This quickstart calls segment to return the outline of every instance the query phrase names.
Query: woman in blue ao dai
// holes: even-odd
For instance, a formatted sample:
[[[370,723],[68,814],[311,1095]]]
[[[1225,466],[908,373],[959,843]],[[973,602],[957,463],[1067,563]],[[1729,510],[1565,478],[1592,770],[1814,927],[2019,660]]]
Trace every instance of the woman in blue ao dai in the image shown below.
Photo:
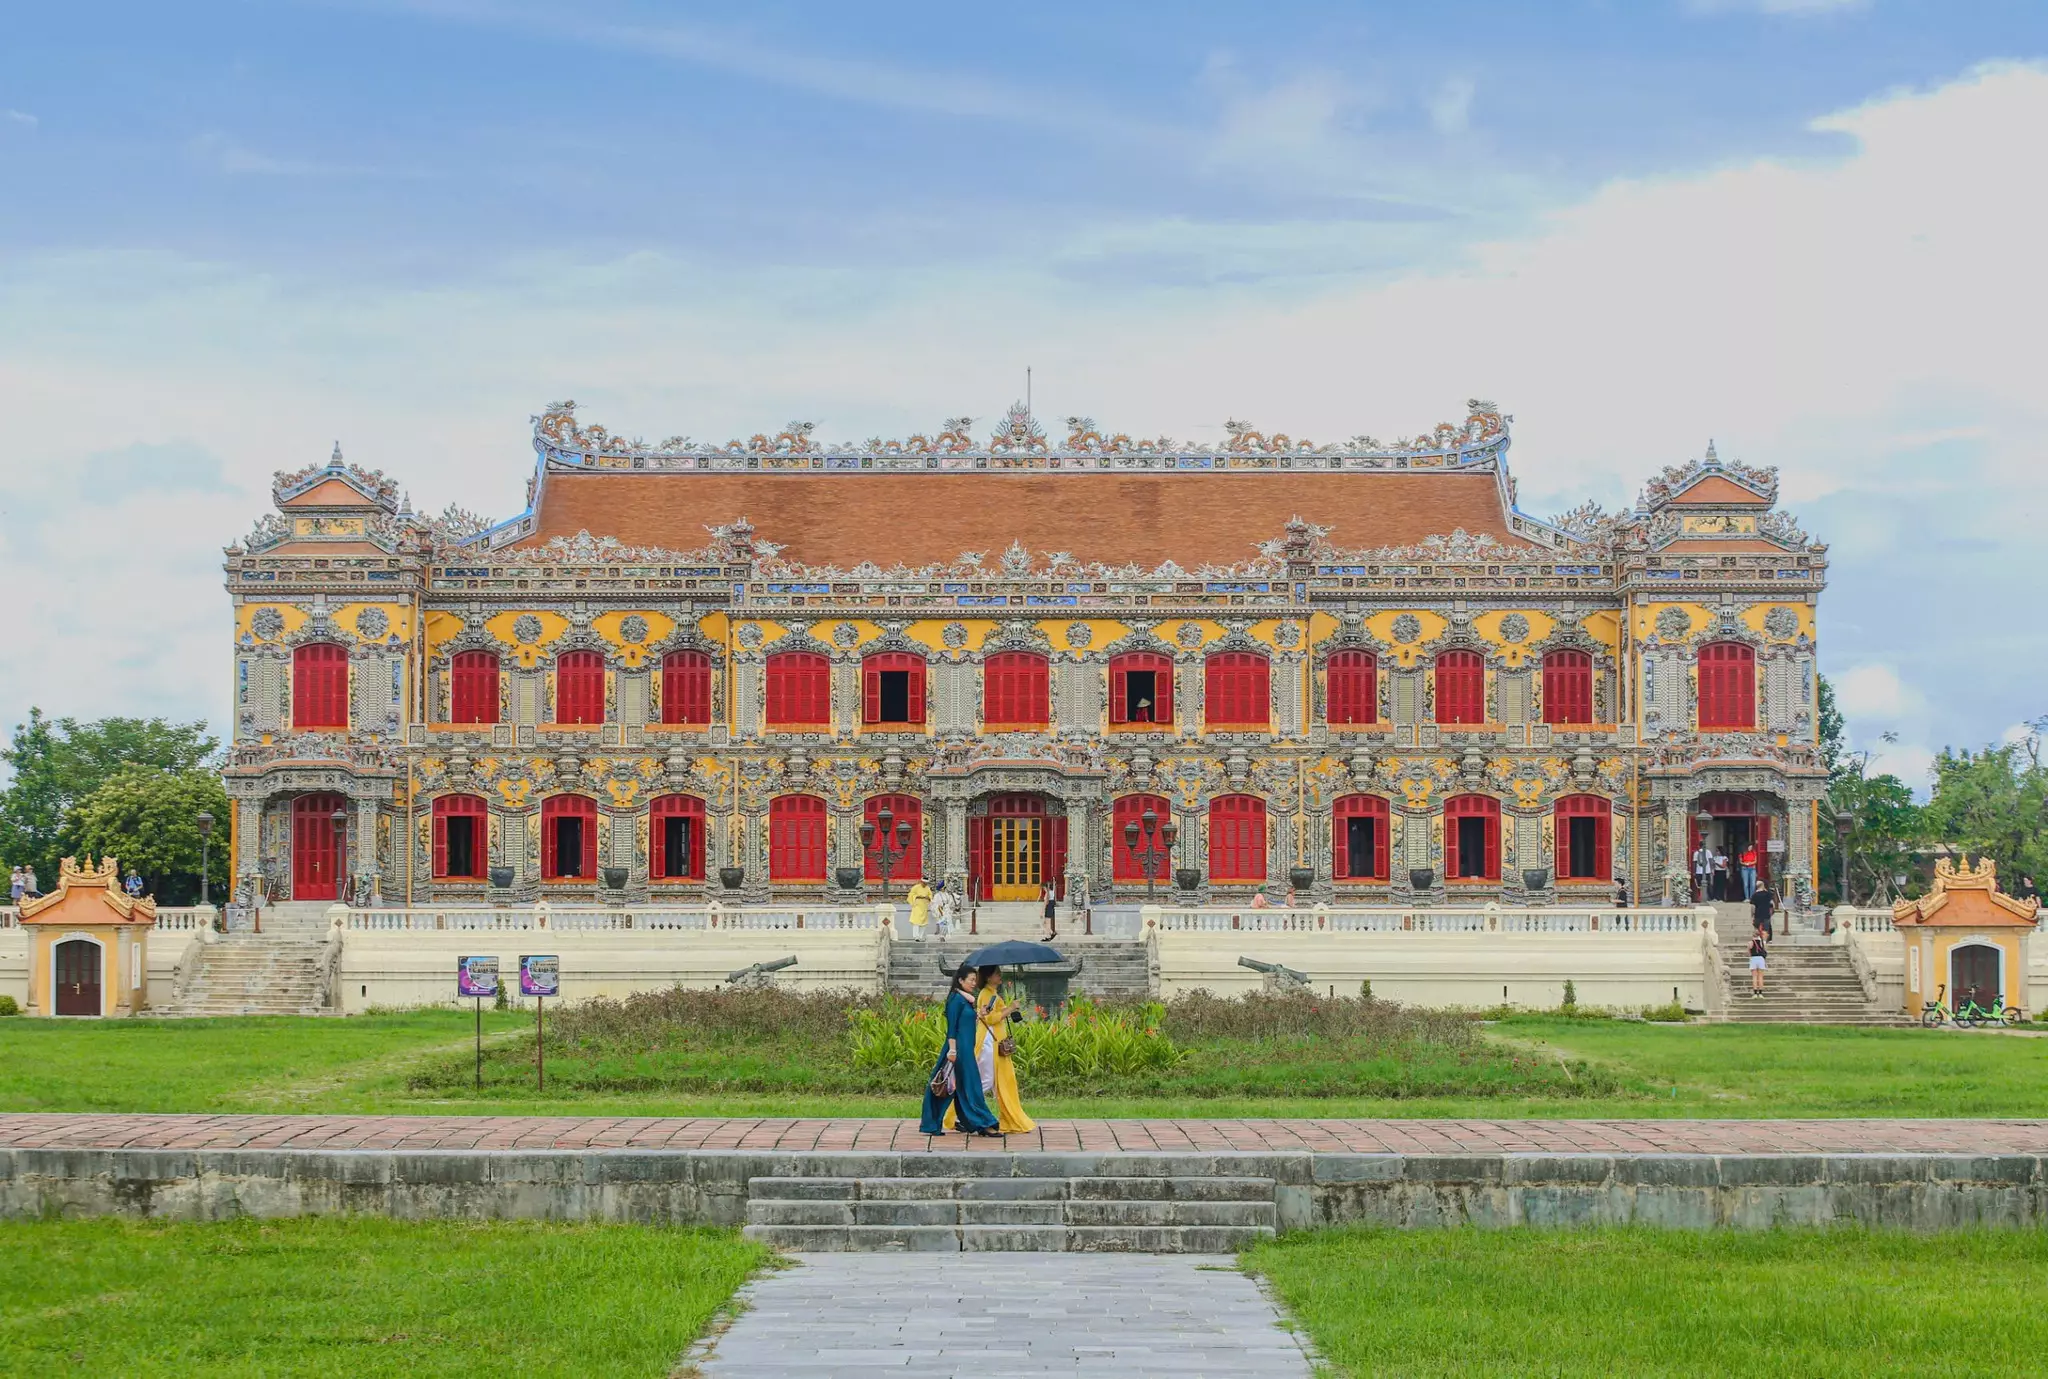
[[[930,1077],[935,1079],[946,1062],[954,1064],[955,1093],[944,1100],[932,1094],[928,1077],[920,1127],[927,1136],[945,1133],[944,1118],[949,1105],[955,1110],[955,1121],[964,1134],[996,1135],[998,1119],[988,1106],[974,1058],[979,1029],[975,998],[980,978],[975,968],[963,964],[954,974],[944,1008],[945,1042]]]

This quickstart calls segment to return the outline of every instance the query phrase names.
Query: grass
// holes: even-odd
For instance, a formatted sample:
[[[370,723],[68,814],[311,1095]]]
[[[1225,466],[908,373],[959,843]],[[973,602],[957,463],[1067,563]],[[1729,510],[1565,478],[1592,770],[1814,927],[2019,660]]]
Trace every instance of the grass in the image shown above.
[[[1181,1024],[1168,1030],[1191,1055],[1167,1074],[1101,1079],[1090,1085],[1024,1080],[1026,1107],[1040,1119],[1202,1117],[1511,1117],[2048,1116],[2048,1044],[2012,1035],[1790,1026],[1679,1026],[1522,1016],[1479,1028],[1461,1021],[1467,1044],[1434,1026],[1290,1030],[1237,1010],[1198,1015],[1176,1002]],[[470,1012],[434,1010],[329,1019],[278,1017],[181,1021],[0,1021],[0,1110],[510,1114],[909,1116],[916,1102],[918,1077],[859,1071],[834,1039],[844,1013],[811,1012],[811,1026],[683,1023],[658,1039],[614,1032],[573,1053],[555,1039],[573,1033],[551,1012],[548,1090],[532,1085],[530,1014],[486,1012],[487,1086],[473,1092]]]
[[[544,1376],[663,1376],[671,1373],[689,1346],[768,1253],[727,1231],[517,1223],[399,1222],[372,1218],[311,1218],[269,1222],[162,1224],[105,1219],[0,1223],[0,1254],[17,1265],[0,1272],[0,1372],[155,1375],[434,1376],[496,1372]]]
[[[2048,1273],[2048,1233],[2014,1231],[1925,1236],[1859,1232],[1397,1231],[1345,1229],[1284,1237],[1246,1253],[1246,1265],[1264,1276],[1333,1368],[1356,1379],[1372,1376],[1745,1376],[1998,1376],[2033,1371],[2048,1342],[2048,1316],[2038,1305],[2038,1281]]]

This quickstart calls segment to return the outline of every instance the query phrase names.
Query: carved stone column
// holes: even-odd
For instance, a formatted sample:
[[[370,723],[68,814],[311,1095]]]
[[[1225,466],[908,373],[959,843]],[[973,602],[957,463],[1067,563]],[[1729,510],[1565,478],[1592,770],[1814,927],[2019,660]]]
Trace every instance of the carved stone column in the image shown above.
[[[958,902],[966,897],[968,802],[964,799],[949,798],[943,801],[944,829],[942,870],[948,886]]]
[[[1690,872],[1691,863],[1688,824],[1688,802],[1680,798],[1670,798],[1665,801],[1666,832],[1665,864],[1663,882],[1664,897],[1667,904],[1688,905],[1692,903]]]
[[[351,835],[350,864],[355,880],[355,901],[359,906],[379,902],[377,855],[378,802],[373,799],[360,798],[355,801],[355,824]]]
[[[1784,878],[1779,884],[1784,903],[1802,908],[1812,905],[1815,896],[1813,842],[1817,801],[1810,799],[1788,799],[1784,830],[1786,849],[1784,855]]]
[[[1068,903],[1073,906],[1085,903],[1089,889],[1089,874],[1088,863],[1092,853],[1089,831],[1091,808],[1089,800],[1069,798],[1065,803],[1067,822],[1067,849],[1064,885]]]

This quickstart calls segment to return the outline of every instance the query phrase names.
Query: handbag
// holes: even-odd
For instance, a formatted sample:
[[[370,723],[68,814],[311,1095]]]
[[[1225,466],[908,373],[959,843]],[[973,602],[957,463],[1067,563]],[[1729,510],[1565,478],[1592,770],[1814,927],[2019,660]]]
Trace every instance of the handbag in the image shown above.
[[[1002,1057],[1010,1057],[1014,1055],[1016,1044],[1015,1036],[1007,1036],[997,1042],[995,1051]]]
[[[939,1100],[950,1100],[956,1095],[957,1089],[955,1066],[953,1060],[944,1060],[931,1079],[929,1089],[932,1096]]]

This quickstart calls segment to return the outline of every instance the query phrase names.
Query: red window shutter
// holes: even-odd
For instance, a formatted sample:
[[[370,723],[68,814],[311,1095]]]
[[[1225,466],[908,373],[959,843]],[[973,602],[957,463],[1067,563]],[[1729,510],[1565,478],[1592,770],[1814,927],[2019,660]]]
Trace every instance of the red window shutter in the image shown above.
[[[1589,724],[1593,721],[1591,685],[1591,656],[1584,651],[1561,650],[1549,653],[1543,661],[1543,721],[1550,724],[1563,725]]]
[[[1128,722],[1128,662],[1126,658],[1119,658],[1110,664],[1110,708],[1109,721],[1113,724],[1124,724]]]
[[[1596,816],[1595,837],[1595,877],[1604,879],[1613,876],[1612,855],[1612,831],[1611,810],[1604,809]]]
[[[548,802],[544,802],[542,812],[541,843],[541,866],[543,879],[559,875],[556,832],[551,825],[556,816]]]
[[[806,795],[776,796],[770,807],[770,872],[772,880],[807,882],[823,880],[825,875],[825,806],[821,798]]]
[[[1048,722],[1048,664],[1045,658],[1026,652],[1005,652],[989,658],[984,667],[984,724],[998,725],[1037,726]]]
[[[1210,873],[1213,881],[1263,881],[1266,875],[1264,802],[1255,796],[1231,795],[1218,797],[1210,805]]]
[[[1326,669],[1325,718],[1331,725],[1362,725],[1377,722],[1376,658],[1369,653],[1357,651],[1344,651],[1331,655]]]
[[[881,679],[882,667],[878,658],[870,657],[863,665],[863,706],[862,721],[867,724],[881,723]]]
[[[1500,826],[1498,813],[1496,809],[1486,815],[1486,838],[1485,842],[1486,874],[1487,879],[1498,879],[1501,874],[1500,851]]]
[[[445,878],[448,873],[447,828],[447,814],[437,800],[432,819],[432,875],[437,878]]]
[[[1699,728],[1704,731],[1748,731],[1755,727],[1755,657],[1753,649],[1740,643],[1714,643],[1700,649],[1698,665]]]
[[[345,729],[348,725],[348,657],[345,648],[333,643],[311,643],[295,649],[293,664],[293,727],[305,729]]]
[[[662,686],[661,723],[673,725],[708,725],[710,721],[711,685],[711,660],[705,653],[696,651],[676,651],[665,656],[662,667]]]
[[[1435,662],[1436,720],[1439,724],[1475,724],[1484,722],[1484,662],[1477,653],[1468,651],[1448,651],[1439,654]]]
[[[1155,719],[1161,728],[1170,727],[1174,724],[1174,694],[1175,668],[1171,659],[1164,656],[1157,656],[1153,658],[1155,697]]]
[[[485,651],[469,651],[456,654],[451,663],[451,721],[461,724],[492,724],[499,721],[499,701],[500,661],[495,654]]]
[[[595,724],[604,722],[604,660],[598,653],[589,651],[564,652],[556,659],[556,721],[565,724]]]
[[[1170,804],[1164,797],[1144,794],[1117,796],[1113,802],[1112,828],[1113,880],[1120,882],[1144,882],[1145,876],[1139,854],[1125,840],[1125,824],[1138,824],[1140,829],[1139,847],[1146,846],[1142,817],[1149,808],[1155,815],[1155,828],[1151,845],[1158,848],[1158,831],[1174,820]],[[1173,863],[1170,857],[1160,862],[1158,880],[1169,880]]]
[[[864,804],[863,819],[875,828],[877,846],[881,841],[880,811],[886,807],[892,812],[891,828],[907,821],[912,825],[908,848],[897,857],[890,875],[892,882],[908,885],[920,876],[922,871],[923,839],[921,802],[916,796],[893,794],[870,797]],[[882,851],[877,847],[864,849],[865,875],[867,880],[880,883],[883,879]]]
[[[1270,668],[1266,658],[1255,653],[1227,652],[1212,655],[1205,661],[1205,690],[1208,700],[1206,716],[1209,723],[1219,725],[1266,725],[1270,717]]]
[[[791,652],[770,656],[767,663],[767,698],[768,718],[771,726],[810,726],[830,723],[829,690],[829,663],[824,655],[807,652]]]

